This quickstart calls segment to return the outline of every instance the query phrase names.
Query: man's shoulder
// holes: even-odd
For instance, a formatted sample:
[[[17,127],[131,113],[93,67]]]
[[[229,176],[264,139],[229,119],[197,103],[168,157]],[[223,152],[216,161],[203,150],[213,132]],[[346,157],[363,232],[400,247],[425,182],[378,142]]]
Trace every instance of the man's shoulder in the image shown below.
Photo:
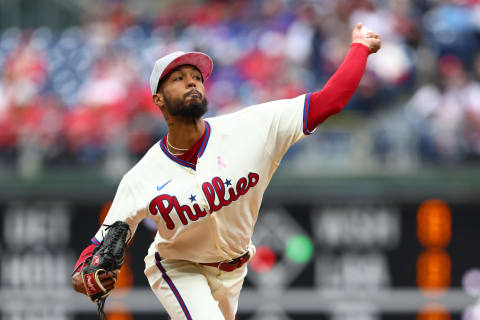
[[[124,176],[124,179],[131,180],[138,176],[138,174],[145,172],[150,172],[154,167],[158,167],[158,163],[162,160],[161,153],[161,148],[158,141],[153,145],[150,148],[138,162],[129,170],[127,172]]]
[[[254,119],[261,121],[270,114],[274,114],[276,109],[282,106],[292,104],[303,104],[305,99],[305,95],[303,94],[291,99],[286,99],[274,100],[251,105],[243,108],[235,109],[220,115],[214,117],[206,118],[205,120],[214,125],[220,125],[224,123],[228,123],[230,124],[233,120],[237,123],[243,119],[247,121],[251,121]]]
[[[207,118],[205,120],[212,124],[222,123],[226,121],[231,121],[229,120],[253,116],[257,113],[262,111],[265,107],[277,103],[282,100],[277,100],[275,101],[270,101],[257,104],[250,105],[245,107],[235,107],[228,110],[221,110],[220,114],[216,116]]]

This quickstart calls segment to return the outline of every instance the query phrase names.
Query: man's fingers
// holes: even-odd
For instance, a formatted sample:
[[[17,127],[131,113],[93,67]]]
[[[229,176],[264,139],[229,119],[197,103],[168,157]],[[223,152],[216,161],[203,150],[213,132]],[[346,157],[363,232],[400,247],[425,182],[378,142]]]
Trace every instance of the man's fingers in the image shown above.
[[[114,278],[118,277],[117,276],[120,272],[119,270],[116,270],[112,271],[106,272],[99,274],[98,279],[101,280]]]
[[[378,51],[381,47],[381,41],[378,39],[373,40],[375,41],[373,46],[371,47],[371,51],[374,53]]]
[[[353,28],[357,31],[360,31],[362,29],[363,25],[363,24],[362,22],[358,22],[355,26],[355,28]]]
[[[106,290],[111,290],[114,288],[117,281],[117,276],[120,272],[121,271],[117,269],[117,270],[107,272],[100,274],[99,274],[98,278]]]
[[[380,35],[374,32],[367,27],[363,25],[364,24],[360,22],[355,25],[352,34],[352,43],[359,43],[364,45],[369,48],[371,53],[375,53],[380,49],[381,45],[381,40]]]
[[[109,278],[113,278],[112,277],[109,272],[105,272],[103,273],[99,273],[98,278],[100,280],[104,280]]]
[[[111,290],[114,288],[117,281],[117,276],[119,272],[119,270],[115,270],[115,271],[104,272],[104,273],[99,274],[98,278],[102,284],[103,287],[107,290]]]
[[[108,278],[110,279],[105,279],[100,282],[105,286],[110,285],[114,285],[116,282],[117,281],[112,278]]]
[[[107,274],[111,277],[116,278],[120,272],[120,270],[116,269],[118,270],[109,271]]]
[[[104,288],[108,291],[113,290],[117,281],[117,277],[120,272],[121,271],[117,269],[112,271],[100,273],[98,276],[98,278]],[[76,291],[85,294],[87,293],[83,281],[82,276],[80,272],[76,272],[72,277],[72,285],[75,290]]]
[[[86,293],[86,289],[85,289],[81,276],[82,275],[78,272],[72,276],[72,285],[75,291],[85,294]]]
[[[108,279],[106,280],[102,280],[101,282],[104,288],[108,290],[110,290],[114,288],[116,281],[113,279]]]

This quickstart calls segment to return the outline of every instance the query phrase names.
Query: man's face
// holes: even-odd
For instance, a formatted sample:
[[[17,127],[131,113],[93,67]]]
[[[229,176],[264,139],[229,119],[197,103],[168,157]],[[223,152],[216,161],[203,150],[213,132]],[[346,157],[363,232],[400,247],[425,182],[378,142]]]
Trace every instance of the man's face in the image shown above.
[[[206,113],[208,103],[205,97],[205,90],[203,85],[201,73],[195,67],[188,65],[183,65],[173,70],[163,81],[158,94],[162,95],[164,104],[169,114],[176,117],[198,119]]]

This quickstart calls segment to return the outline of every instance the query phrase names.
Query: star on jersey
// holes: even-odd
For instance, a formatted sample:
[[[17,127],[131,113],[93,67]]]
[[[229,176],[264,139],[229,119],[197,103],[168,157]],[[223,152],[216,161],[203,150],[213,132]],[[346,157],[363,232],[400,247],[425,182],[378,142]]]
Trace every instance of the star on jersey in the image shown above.
[[[196,196],[195,195],[191,195],[189,198],[190,201],[192,202],[196,201]]]
[[[230,179],[226,179],[225,181],[225,185],[228,187],[229,186],[231,186],[231,180]]]

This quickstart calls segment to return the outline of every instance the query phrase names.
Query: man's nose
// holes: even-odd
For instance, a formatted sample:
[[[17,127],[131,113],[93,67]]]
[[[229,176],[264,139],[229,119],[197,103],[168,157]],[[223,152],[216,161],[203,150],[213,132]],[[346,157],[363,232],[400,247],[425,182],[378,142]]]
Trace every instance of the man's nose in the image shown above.
[[[188,79],[188,86],[189,88],[192,87],[196,88],[196,84],[194,79],[191,77]]]

